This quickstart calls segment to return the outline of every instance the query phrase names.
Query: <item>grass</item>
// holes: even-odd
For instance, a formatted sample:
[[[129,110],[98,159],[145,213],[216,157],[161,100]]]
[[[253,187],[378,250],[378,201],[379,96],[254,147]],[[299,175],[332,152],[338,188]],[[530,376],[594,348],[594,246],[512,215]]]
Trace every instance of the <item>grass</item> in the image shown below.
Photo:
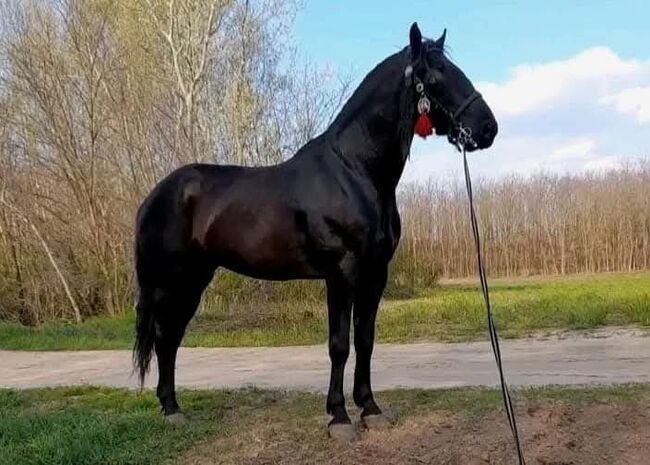
[[[84,387],[80,388],[16,391],[0,391],[0,410],[4,413],[0,418],[0,465],[110,464],[158,464],[175,456],[201,438],[211,434],[229,434],[234,422],[224,420],[231,403],[235,402],[243,408],[254,404],[258,400],[250,394],[197,392],[184,393],[183,400],[187,408],[192,414],[192,422],[181,428],[169,427],[162,422],[158,413],[158,404],[152,393],[141,395],[126,391]]]
[[[288,431],[307,446],[325,442],[324,396],[319,394],[288,393],[256,390],[230,391],[182,391],[181,400],[190,420],[186,426],[165,426],[158,413],[157,403],[152,392],[137,393],[124,390],[84,387],[20,391],[0,390],[0,465],[100,465],[138,465],[175,463],[193,449],[201,452],[201,442],[217,443],[218,453],[225,453],[218,441],[238,437],[254,426],[267,425],[277,431]],[[379,400],[393,411],[398,424],[414,416],[438,412],[451,412],[465,416],[483,415],[501,408],[500,394],[497,390],[473,388],[435,391],[403,390],[379,393]],[[516,397],[529,403],[552,401],[576,405],[608,404],[645,405],[650,398],[650,386],[630,385],[617,387],[584,389],[542,388],[519,391]]]
[[[607,326],[634,326],[650,327],[650,272],[638,272],[508,280],[501,279],[490,282],[493,305],[501,334],[506,337],[517,337],[540,331],[567,330],[589,330]],[[485,311],[475,283],[470,281],[449,281],[433,289],[421,291],[415,298],[400,300],[387,300],[383,302],[378,323],[378,342],[449,341],[465,341],[486,338]],[[263,309],[251,305],[228,311],[205,312],[196,318],[184,342],[185,347],[281,346],[324,343],[327,337],[325,310],[322,303],[265,304]],[[57,322],[44,325],[38,328],[28,328],[0,322],[0,349],[33,350],[127,349],[132,346],[134,315],[130,313],[121,317],[92,319],[80,325]]]

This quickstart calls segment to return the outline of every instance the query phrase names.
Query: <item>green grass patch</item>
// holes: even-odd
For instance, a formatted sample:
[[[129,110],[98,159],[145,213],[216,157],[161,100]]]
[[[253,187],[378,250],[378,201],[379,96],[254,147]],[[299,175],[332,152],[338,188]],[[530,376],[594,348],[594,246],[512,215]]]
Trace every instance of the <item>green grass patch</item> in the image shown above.
[[[650,327],[650,273],[645,273],[582,275],[565,277],[520,279],[516,280],[494,280],[491,284],[491,298],[501,336],[509,337],[520,337],[534,332],[558,330],[589,330],[609,326],[629,326]],[[387,303],[379,322],[379,339],[388,342],[399,342],[419,340],[439,340],[448,341],[473,340],[486,337],[486,320],[484,303],[475,283],[451,281],[427,293],[422,298],[405,301]]]
[[[650,327],[650,272],[638,272],[508,280],[500,279],[491,281],[493,305],[501,334],[506,337],[517,337],[540,331],[569,330],[589,330],[607,326],[629,326]],[[203,312],[193,322],[184,342],[186,347],[276,346],[325,343],[327,336],[325,304],[308,300],[304,302],[250,304]],[[485,310],[476,283],[472,281],[450,281],[432,289],[420,291],[416,297],[402,300],[384,300],[378,322],[378,342],[450,341],[466,341],[486,338]],[[81,324],[50,323],[37,328],[27,328],[14,324],[0,323],[0,349],[33,350],[129,349],[133,340],[134,315],[130,312],[126,315],[114,318],[95,318]]]
[[[78,325],[72,322],[55,322],[47,323],[38,327],[27,327],[12,323],[0,323],[0,349],[11,350],[102,350],[130,348],[133,343],[135,315],[131,313],[116,317],[99,317],[90,319]]]
[[[263,424],[276,429],[291,428],[304,435],[307,441],[324,441],[327,418],[324,413],[324,395],[255,390],[231,391],[181,391],[180,400],[190,421],[182,426],[165,425],[159,415],[157,402],[152,392],[137,393],[124,390],[83,387],[20,391],[0,390],[0,465],[101,465],[138,465],[176,463],[180,457],[208,438],[213,442],[224,438],[235,437],[255,425]],[[399,423],[410,417],[435,412],[449,412],[462,415],[483,415],[501,408],[500,391],[474,388],[430,391],[416,390],[389,391],[378,394],[379,401],[391,410]],[[514,397],[521,403],[563,402],[573,405],[613,404],[645,406],[650,398],[650,387],[646,385],[630,385],[607,388],[542,388],[517,391]]]
[[[190,420],[186,425],[176,427],[164,424],[160,415],[157,400],[151,391],[140,394],[130,391],[84,387],[72,388],[18,391],[0,390],[0,452],[0,465],[45,465],[72,464],[76,465],[123,464],[137,465],[166,463],[208,435],[229,435],[236,432],[237,417],[232,415],[233,408],[241,414],[278,403],[280,393],[251,391],[229,392],[187,391],[182,394],[182,401]],[[302,395],[296,394],[290,401],[298,404]]]

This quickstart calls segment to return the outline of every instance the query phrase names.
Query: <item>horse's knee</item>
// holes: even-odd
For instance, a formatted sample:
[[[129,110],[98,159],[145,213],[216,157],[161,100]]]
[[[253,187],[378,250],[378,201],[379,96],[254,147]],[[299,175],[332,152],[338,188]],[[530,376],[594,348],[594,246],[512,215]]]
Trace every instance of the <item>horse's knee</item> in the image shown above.
[[[364,352],[372,351],[374,344],[374,331],[369,330],[363,327],[355,327],[355,339],[354,341],[357,352],[366,353]]]
[[[337,363],[345,363],[349,357],[350,347],[349,336],[345,335],[335,335],[331,337],[329,347],[329,352],[332,362]]]

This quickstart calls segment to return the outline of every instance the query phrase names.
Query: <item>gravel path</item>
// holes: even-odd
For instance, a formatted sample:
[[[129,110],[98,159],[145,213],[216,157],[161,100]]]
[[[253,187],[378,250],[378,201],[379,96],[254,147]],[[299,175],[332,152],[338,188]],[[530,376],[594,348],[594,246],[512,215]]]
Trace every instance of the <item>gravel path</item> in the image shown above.
[[[556,337],[503,341],[502,346],[504,364],[510,384],[520,386],[590,384],[611,384],[633,382],[650,382],[650,338],[644,332],[632,330],[607,330],[586,336],[573,334]],[[281,388],[314,391],[326,391],[329,375],[329,362],[325,345],[307,347],[211,349],[182,349],[178,359],[177,385],[188,388],[234,388],[253,385],[264,388]],[[489,342],[451,344],[429,343],[398,345],[377,345],[373,361],[373,385],[378,390],[406,387],[411,388],[435,388],[463,386],[496,385],[498,380]],[[136,388],[137,382],[131,371],[131,353],[126,351],[62,352],[22,352],[0,351],[0,388],[26,388],[82,384]],[[347,366],[346,387],[350,389],[354,359],[353,353]],[[149,376],[147,386],[153,386],[158,376]]]

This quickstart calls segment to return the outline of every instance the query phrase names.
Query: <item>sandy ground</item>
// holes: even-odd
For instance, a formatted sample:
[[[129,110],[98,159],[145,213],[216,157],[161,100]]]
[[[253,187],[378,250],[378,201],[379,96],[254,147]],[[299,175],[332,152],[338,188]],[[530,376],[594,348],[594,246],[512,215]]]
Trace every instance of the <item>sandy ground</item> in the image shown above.
[[[362,439],[349,445],[333,447],[331,443],[316,440],[306,444],[295,440],[296,431],[283,431],[267,426],[253,428],[243,435],[216,441],[206,441],[188,453],[181,462],[185,465],[396,465],[508,465],[518,464],[513,443],[503,415],[500,411],[483,417],[469,419],[443,413],[413,418],[387,431],[362,433]],[[600,405],[576,407],[559,403],[544,403],[524,410],[519,416],[520,429],[523,436],[523,448],[527,465],[648,465],[650,445],[650,406]]]
[[[642,331],[620,329],[595,332],[588,335],[568,334],[502,342],[504,364],[510,384],[515,386],[597,384],[611,384],[633,382],[650,382],[650,337]],[[306,347],[214,349],[182,349],[178,359],[177,385],[188,388],[234,388],[246,386],[325,392],[329,377],[329,363],[326,346]],[[496,385],[498,381],[493,356],[488,342],[448,344],[427,343],[400,345],[377,345],[373,360],[373,384],[376,390],[399,388],[431,388]],[[132,373],[131,354],[126,351],[65,352],[22,352],[0,351],[0,388],[23,388],[85,384],[118,387],[137,388],[137,382]],[[351,354],[346,373],[351,374],[354,366],[354,354]],[[147,385],[152,387],[158,376],[149,376]],[[352,376],[346,376],[346,387],[349,391]]]

